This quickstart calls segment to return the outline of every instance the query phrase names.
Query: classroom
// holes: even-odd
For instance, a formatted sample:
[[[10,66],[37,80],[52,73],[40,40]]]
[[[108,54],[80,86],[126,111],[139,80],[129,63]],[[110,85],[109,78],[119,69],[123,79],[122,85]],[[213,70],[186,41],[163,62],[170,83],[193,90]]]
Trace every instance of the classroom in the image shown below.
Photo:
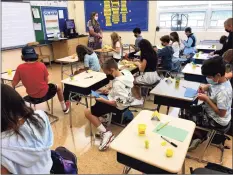
[[[127,0],[34,1],[30,0],[18,1],[1,1],[2,11],[1,28],[1,174],[233,174],[232,150],[233,140],[233,33],[232,1],[173,1]]]

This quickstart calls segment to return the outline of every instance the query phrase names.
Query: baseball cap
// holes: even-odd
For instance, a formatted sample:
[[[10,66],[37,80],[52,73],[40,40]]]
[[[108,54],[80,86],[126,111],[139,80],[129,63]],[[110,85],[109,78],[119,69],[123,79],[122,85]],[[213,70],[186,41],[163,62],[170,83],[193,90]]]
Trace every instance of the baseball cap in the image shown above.
[[[22,48],[22,54],[24,58],[24,60],[33,60],[31,61],[38,59],[38,56],[35,51],[33,47],[31,46],[26,46]]]

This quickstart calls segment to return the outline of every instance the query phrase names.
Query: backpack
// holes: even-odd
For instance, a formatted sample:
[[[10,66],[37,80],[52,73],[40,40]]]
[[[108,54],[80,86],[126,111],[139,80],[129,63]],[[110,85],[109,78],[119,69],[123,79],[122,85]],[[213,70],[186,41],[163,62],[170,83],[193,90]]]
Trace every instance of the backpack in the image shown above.
[[[51,151],[51,157],[53,161],[53,164],[50,173],[53,174],[78,174],[77,162],[77,158],[75,154],[74,154],[64,147],[59,147],[54,150],[56,151],[52,150]]]

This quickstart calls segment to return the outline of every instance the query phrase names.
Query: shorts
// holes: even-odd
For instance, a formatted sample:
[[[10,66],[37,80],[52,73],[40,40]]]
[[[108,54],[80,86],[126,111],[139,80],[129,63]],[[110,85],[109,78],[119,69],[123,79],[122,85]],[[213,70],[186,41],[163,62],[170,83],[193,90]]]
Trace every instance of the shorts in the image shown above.
[[[112,113],[116,113],[123,112],[127,109],[124,110],[120,110],[113,106],[109,105],[108,104],[97,101],[96,101],[95,105],[91,107],[91,111],[92,115],[97,116],[95,117],[100,117],[106,114]]]
[[[49,83],[48,86],[49,86],[48,91],[44,97],[43,98],[47,99],[51,99],[52,98],[56,95],[57,91],[57,85],[55,84]]]
[[[156,71],[154,72],[144,72],[143,74],[136,77],[135,78],[135,84],[139,84],[150,85],[154,84],[160,80],[160,78],[157,73]]]

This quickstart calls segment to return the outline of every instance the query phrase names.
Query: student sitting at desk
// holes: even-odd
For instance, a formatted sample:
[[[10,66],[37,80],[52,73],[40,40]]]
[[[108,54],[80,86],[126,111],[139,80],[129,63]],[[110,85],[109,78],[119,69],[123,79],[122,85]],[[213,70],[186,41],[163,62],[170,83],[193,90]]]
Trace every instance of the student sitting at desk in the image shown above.
[[[76,48],[76,52],[79,60],[80,62],[84,62],[84,68],[80,69],[76,72],[74,73],[76,74],[90,69],[90,70],[98,72],[100,71],[100,67],[99,60],[96,54],[92,49],[87,47],[83,45],[78,45]]]
[[[192,32],[192,29],[190,27],[186,27],[188,28],[185,28],[185,33],[188,38],[187,41],[184,41],[183,39],[182,43],[184,44],[184,48],[183,53],[184,57],[188,59],[191,63],[192,59],[192,58],[195,54],[196,38]]]
[[[208,83],[207,85],[201,85],[199,89],[198,99],[204,102],[200,107],[198,112],[205,111],[198,115],[198,120],[201,120],[200,124],[204,127],[211,128],[225,128],[229,123],[231,119],[231,115],[232,93],[232,88],[230,83],[225,77],[225,65],[221,56],[216,56],[218,57],[211,58],[205,61],[202,67],[202,74],[205,75]],[[199,136],[199,138],[194,140],[189,150],[193,150],[202,142],[204,138]],[[197,135],[197,131],[196,133],[195,135]]]
[[[39,110],[35,111],[26,105],[24,101],[20,95],[11,87],[7,85],[1,84],[1,93],[2,97],[1,102],[1,174],[49,174],[53,164],[50,147],[53,145],[53,134],[52,129],[50,125],[49,119],[45,112]]]
[[[174,52],[173,48],[169,45],[170,39],[169,35],[166,35],[160,38],[161,44],[161,45],[165,47],[161,49],[160,50],[156,49],[157,51],[157,55],[160,59],[161,57],[161,65],[162,69],[169,70],[167,71],[173,70],[173,67],[172,60]]]
[[[36,61],[38,60],[38,56],[35,51],[33,47],[29,46],[25,46],[22,50],[22,60],[26,62],[18,66],[12,82],[12,87],[13,85],[14,89],[21,80],[23,85],[24,85],[29,96],[36,99],[47,98],[49,98],[53,96],[57,93],[58,98],[61,104],[62,109],[64,113],[68,113],[69,109],[70,103],[65,103],[63,95],[62,90],[59,86],[51,83],[48,84],[49,80],[48,81],[48,76],[49,74],[46,67],[43,63]]]
[[[128,54],[128,58],[132,58],[131,59],[135,57],[134,55],[140,50],[139,47],[139,43],[143,38],[141,35],[141,29],[139,28],[134,28],[133,32],[135,37],[136,37],[135,44],[133,45],[134,44],[130,44],[130,48],[131,46],[135,51]]]
[[[157,55],[153,48],[151,44],[148,40],[144,39],[142,39],[139,44],[139,47],[141,51],[140,61],[139,62],[135,62],[135,64],[139,69],[140,73],[141,71],[142,73],[140,76],[136,77],[134,83],[135,85],[133,89],[135,99],[142,100],[141,98],[140,87],[136,86],[139,84],[139,85],[142,84],[151,85],[155,83],[160,80],[160,78],[157,73],[156,68],[157,70]]]
[[[109,59],[104,63],[102,67],[107,76],[110,80],[114,80],[112,82],[112,88],[109,93],[107,97],[108,97],[108,100],[104,98],[100,97],[101,98],[96,98],[96,104],[89,109],[85,109],[85,115],[88,120],[94,125],[101,134],[102,139],[101,143],[98,150],[102,151],[106,150],[109,146],[109,145],[114,138],[114,136],[112,132],[107,130],[100,121],[99,118],[100,117],[106,114],[122,112],[127,109],[127,107],[132,103],[131,89],[133,86],[133,75],[127,70],[119,71],[117,62],[113,59]]]
[[[114,60],[117,62],[119,62],[121,60],[122,56],[123,49],[120,36],[115,32],[114,31],[111,35],[112,46],[113,56]]]

